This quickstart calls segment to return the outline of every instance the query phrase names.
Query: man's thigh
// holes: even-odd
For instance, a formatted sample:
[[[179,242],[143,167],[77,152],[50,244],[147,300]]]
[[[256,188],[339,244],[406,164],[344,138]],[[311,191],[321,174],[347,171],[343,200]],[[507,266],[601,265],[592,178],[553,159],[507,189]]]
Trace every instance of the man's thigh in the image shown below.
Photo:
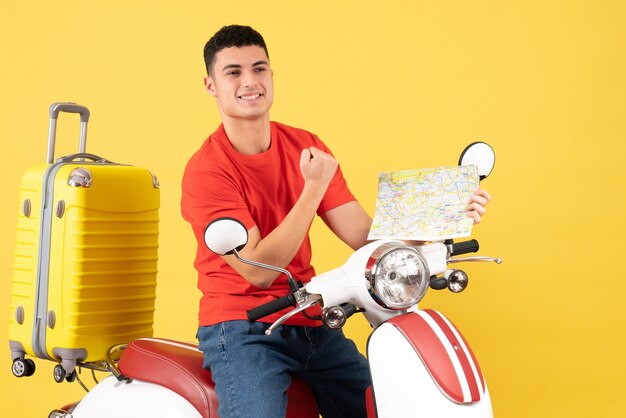
[[[200,347],[204,354],[204,367],[211,370],[219,403],[218,414],[222,418],[277,417],[284,418],[287,402],[285,393],[291,381],[289,361],[280,352],[280,341],[274,341],[263,333],[265,328],[260,324],[243,321],[230,321],[207,327],[201,327],[198,332]]]

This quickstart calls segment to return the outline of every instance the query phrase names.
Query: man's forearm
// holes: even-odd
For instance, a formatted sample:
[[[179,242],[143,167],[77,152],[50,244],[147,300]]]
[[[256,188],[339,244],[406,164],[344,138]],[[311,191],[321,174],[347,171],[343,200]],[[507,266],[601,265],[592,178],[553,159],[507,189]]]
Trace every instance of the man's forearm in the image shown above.
[[[323,197],[324,188],[318,187],[314,184],[305,184],[301,195],[294,206],[280,224],[269,234],[263,238],[259,237],[248,244],[240,254],[244,257],[259,262],[283,268],[289,265],[299,250],[309,230],[312,221]],[[245,278],[257,287],[268,288],[281,273],[241,264],[237,266],[231,265]]]

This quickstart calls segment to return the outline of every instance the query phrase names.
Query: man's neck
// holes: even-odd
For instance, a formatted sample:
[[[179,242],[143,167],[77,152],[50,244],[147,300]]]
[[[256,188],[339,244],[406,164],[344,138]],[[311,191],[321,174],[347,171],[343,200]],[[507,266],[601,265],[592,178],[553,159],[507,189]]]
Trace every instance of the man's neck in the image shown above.
[[[259,154],[268,150],[271,144],[270,122],[268,114],[265,117],[253,120],[237,119],[231,119],[227,118],[223,119],[223,125],[229,140],[234,148],[240,153],[247,155],[252,155]]]

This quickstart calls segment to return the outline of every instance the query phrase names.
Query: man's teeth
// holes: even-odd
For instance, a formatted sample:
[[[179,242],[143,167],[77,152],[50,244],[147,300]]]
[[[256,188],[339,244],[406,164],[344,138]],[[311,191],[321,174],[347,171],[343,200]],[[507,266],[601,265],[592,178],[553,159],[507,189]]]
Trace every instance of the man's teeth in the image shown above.
[[[261,94],[256,94],[252,95],[244,95],[239,97],[243,99],[246,100],[253,100],[261,96],[259,95]]]

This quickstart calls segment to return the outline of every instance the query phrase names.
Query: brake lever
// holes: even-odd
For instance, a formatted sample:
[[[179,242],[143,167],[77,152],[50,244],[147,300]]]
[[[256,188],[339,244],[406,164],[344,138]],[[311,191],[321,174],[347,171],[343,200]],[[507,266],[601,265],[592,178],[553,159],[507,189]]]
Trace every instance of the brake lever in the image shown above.
[[[305,310],[317,303],[321,299],[321,295],[309,295],[309,300],[300,305],[296,308],[288,312],[281,317],[275,322],[265,331],[265,335],[271,335],[276,328],[296,314]]]
[[[502,258],[498,258],[479,256],[471,256],[473,257],[455,258],[449,258],[447,261],[448,264],[463,262],[494,262],[498,264],[502,262]]]

